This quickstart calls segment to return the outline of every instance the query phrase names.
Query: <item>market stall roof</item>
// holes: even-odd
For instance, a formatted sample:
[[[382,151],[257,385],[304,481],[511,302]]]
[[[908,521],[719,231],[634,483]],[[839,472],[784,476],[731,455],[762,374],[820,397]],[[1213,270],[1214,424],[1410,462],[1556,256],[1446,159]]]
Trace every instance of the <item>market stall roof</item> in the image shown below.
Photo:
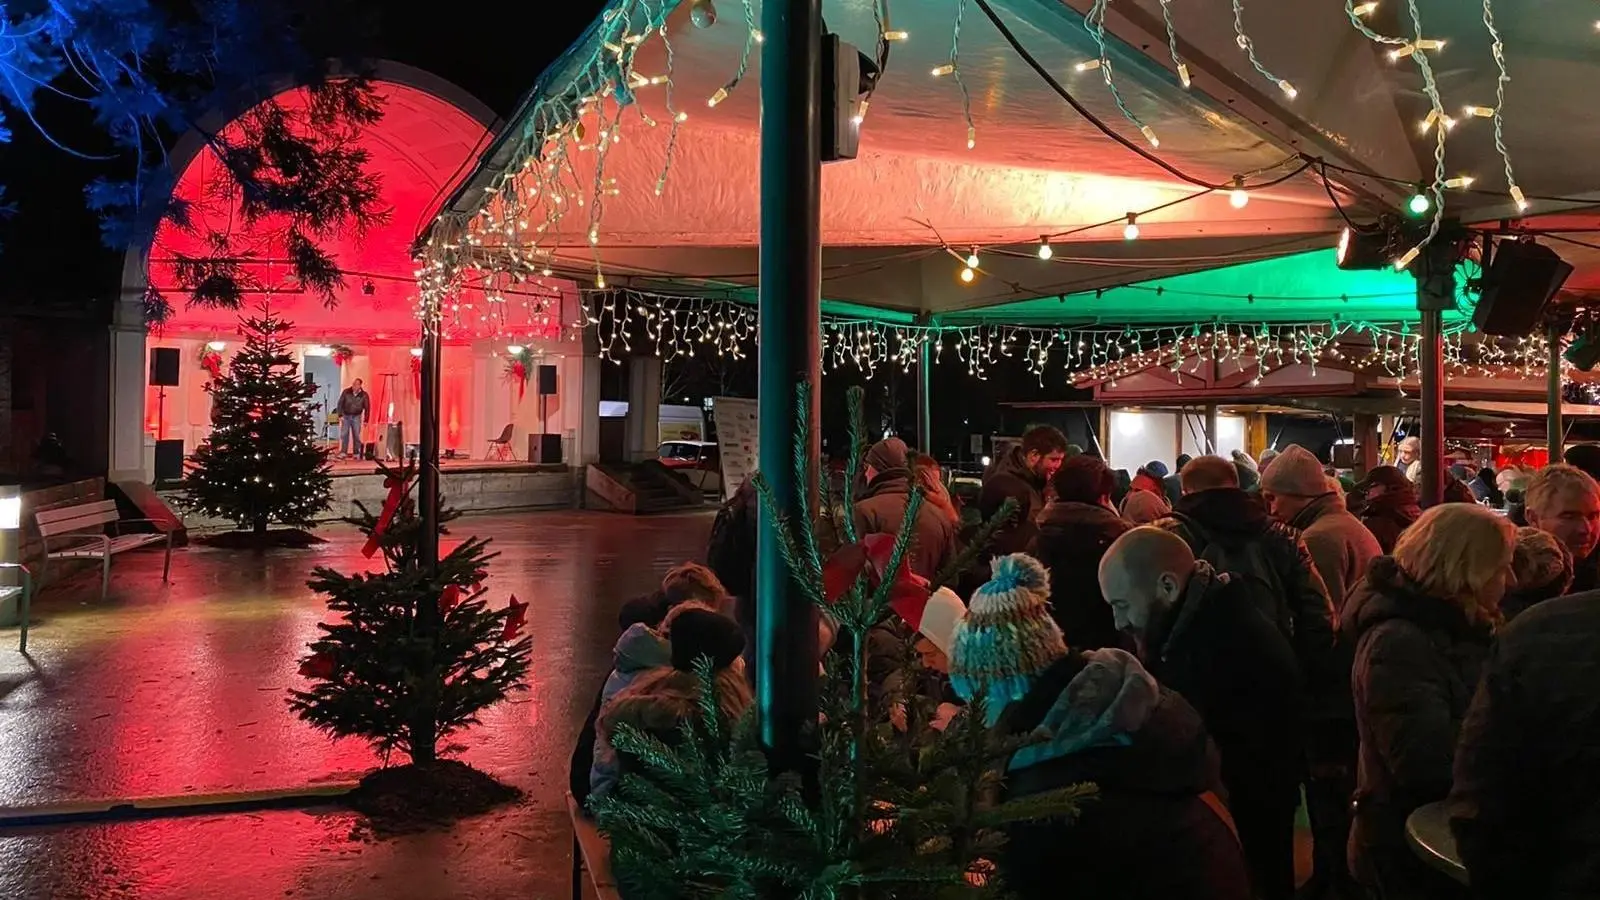
[[[890,4],[891,24],[880,31],[870,0],[827,3],[827,27],[870,52],[880,33],[903,31],[861,126],[860,158],[826,167],[823,187],[824,295],[881,308],[957,316],[997,307],[992,313],[1045,319],[1059,296],[1329,247],[1346,213],[1359,221],[1394,207],[1434,174],[1435,127],[1423,132],[1434,87],[1454,125],[1445,144],[1445,175],[1473,175],[1472,189],[1448,191],[1447,212],[1473,223],[1517,216],[1496,131],[1530,211],[1569,229],[1600,228],[1600,216],[1582,210],[1600,195],[1600,172],[1591,165],[1600,126],[1573,114],[1600,79],[1596,13],[1590,0],[1544,0],[1536,17],[1503,10],[1497,26],[1511,80],[1502,80],[1482,5],[1417,0],[1422,37],[1445,45],[1389,60],[1417,32],[1403,4],[1382,2],[1362,23],[1376,34],[1406,35],[1385,46],[1362,35],[1339,4],[1244,3],[1238,31],[1232,2],[1201,0],[1172,9],[1175,47],[1191,85],[1177,75],[1159,0],[923,0]],[[760,43],[751,38],[760,7],[715,0],[720,17],[706,29],[689,24],[711,4],[614,0],[584,38],[542,76],[513,121],[423,236],[434,288],[462,279],[561,272],[601,284],[696,289],[749,286],[757,274]],[[1370,293],[1371,273],[1342,273],[1326,255],[1304,258],[1293,278],[1323,297]],[[1556,246],[1581,266],[1567,286],[1577,293],[1600,290],[1600,247]],[[1233,206],[1227,192],[1194,185],[1265,184],[1309,162],[1311,166]],[[1139,305],[1186,320],[1218,315],[1213,303]],[[1410,318],[1400,277],[1390,276],[1393,316]],[[1124,240],[1125,215],[1144,210],[1137,240]],[[971,284],[957,277],[974,246],[980,261]],[[1034,252],[1045,234],[1054,235],[1048,263]]]

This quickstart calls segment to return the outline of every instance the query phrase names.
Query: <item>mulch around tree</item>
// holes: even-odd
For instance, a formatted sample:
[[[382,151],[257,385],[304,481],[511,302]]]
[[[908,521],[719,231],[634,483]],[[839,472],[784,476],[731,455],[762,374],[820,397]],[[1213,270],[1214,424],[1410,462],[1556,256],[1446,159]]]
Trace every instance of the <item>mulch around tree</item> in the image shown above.
[[[412,764],[380,769],[366,776],[345,801],[350,807],[366,816],[372,833],[377,837],[418,832],[447,826],[460,819],[477,815],[522,798],[523,792],[459,761],[446,759],[423,767]]]
[[[198,536],[192,539],[193,543],[224,549],[250,550],[283,548],[301,549],[323,544],[326,540],[302,529],[272,529],[260,538],[253,531],[243,530],[226,531]]]

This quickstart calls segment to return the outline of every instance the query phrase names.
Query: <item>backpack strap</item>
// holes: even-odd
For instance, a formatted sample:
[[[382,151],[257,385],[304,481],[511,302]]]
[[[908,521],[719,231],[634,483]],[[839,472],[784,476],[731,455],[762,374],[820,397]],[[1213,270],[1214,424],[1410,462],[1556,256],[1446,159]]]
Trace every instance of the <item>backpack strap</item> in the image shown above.
[[[1239,840],[1239,836],[1235,822],[1230,812],[1216,793],[1212,791],[1206,791],[1198,796],[1224,824],[1237,843]]]

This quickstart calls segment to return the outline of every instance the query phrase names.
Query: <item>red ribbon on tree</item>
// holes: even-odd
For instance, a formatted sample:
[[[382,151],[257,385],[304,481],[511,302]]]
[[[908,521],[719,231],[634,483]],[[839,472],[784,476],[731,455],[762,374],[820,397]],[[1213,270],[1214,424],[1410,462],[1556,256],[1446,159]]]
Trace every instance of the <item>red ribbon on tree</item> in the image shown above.
[[[445,616],[462,602],[462,589],[458,586],[453,584],[445,587],[438,601],[438,607],[441,616]]]
[[[368,558],[374,556],[381,547],[380,539],[386,532],[406,493],[405,480],[391,476],[385,479],[385,485],[390,490],[373,531],[362,549],[362,554]]]
[[[515,639],[522,629],[526,622],[526,615],[528,606],[527,602],[519,602],[513,594],[508,603],[508,613],[502,635],[502,640],[507,641]]]
[[[884,533],[864,535],[858,542],[841,546],[824,564],[822,573],[824,599],[833,604],[854,585],[858,577],[866,576],[868,590],[876,590],[892,560],[896,536]],[[888,605],[898,614],[914,622],[931,593],[929,581],[911,571],[907,553],[894,576]]]
[[[334,675],[336,666],[332,654],[326,651],[320,651],[305,659],[301,664],[298,671],[301,676],[309,678],[329,679]]]

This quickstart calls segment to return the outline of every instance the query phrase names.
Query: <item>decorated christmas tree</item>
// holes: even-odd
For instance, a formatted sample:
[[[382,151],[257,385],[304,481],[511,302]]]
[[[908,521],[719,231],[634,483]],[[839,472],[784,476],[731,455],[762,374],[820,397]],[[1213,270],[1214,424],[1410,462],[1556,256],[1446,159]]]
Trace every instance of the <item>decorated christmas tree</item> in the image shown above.
[[[382,572],[346,574],[318,566],[308,586],[326,596],[337,621],[318,625],[323,635],[311,644],[299,672],[313,682],[308,689],[291,691],[290,706],[300,718],[335,737],[358,737],[370,742],[386,762],[395,750],[405,753],[418,770],[436,766],[443,738],[478,722],[478,714],[524,686],[532,640],[523,634],[527,605],[512,596],[506,606],[492,609],[486,587],[487,565],[497,554],[487,553],[488,541],[471,537],[444,554],[431,575],[418,559],[422,525],[413,496],[417,470],[408,468],[384,470],[389,497],[376,515],[359,504],[361,515],[352,521],[369,537],[363,552],[370,557],[381,553],[385,566]],[[447,510],[441,521],[455,517]]]
[[[1008,822],[1074,816],[1094,787],[1076,786],[1011,800],[1002,799],[1000,785],[1006,759],[1030,739],[1004,736],[986,727],[981,701],[941,728],[934,726],[934,699],[893,688],[882,703],[868,703],[865,637],[904,592],[931,588],[906,574],[904,563],[922,494],[914,490],[888,561],[846,564],[842,594],[834,593],[842,574],[836,564],[859,539],[847,515],[837,524],[846,548],[825,561],[817,543],[818,523],[778,521],[784,554],[807,597],[840,626],[842,651],[829,653],[821,691],[821,751],[811,779],[792,772],[772,775],[748,717],[731,728],[721,724],[710,670],[700,670],[699,715],[684,724],[673,746],[621,723],[611,738],[616,749],[638,761],[614,793],[592,802],[601,829],[611,839],[613,871],[629,900],[686,900],[690,898],[942,898],[999,896],[1003,891],[996,864]],[[848,510],[862,454],[859,388],[851,391],[852,451],[841,505]],[[969,565],[995,527],[1012,513],[1009,508],[998,513],[960,562]],[[768,516],[778,507],[769,487],[758,481]],[[796,485],[806,485],[809,461],[797,458]],[[801,409],[805,409],[807,385],[799,387]]]
[[[316,387],[301,380],[287,340],[292,324],[276,316],[264,302],[258,315],[242,320],[245,342],[226,371],[205,386],[212,397],[213,429],[208,440],[196,450],[194,467],[184,482],[187,506],[203,514],[234,521],[240,528],[251,528],[259,539],[273,522],[299,527],[311,525],[316,515],[330,506],[328,450],[320,445],[313,419]]]

